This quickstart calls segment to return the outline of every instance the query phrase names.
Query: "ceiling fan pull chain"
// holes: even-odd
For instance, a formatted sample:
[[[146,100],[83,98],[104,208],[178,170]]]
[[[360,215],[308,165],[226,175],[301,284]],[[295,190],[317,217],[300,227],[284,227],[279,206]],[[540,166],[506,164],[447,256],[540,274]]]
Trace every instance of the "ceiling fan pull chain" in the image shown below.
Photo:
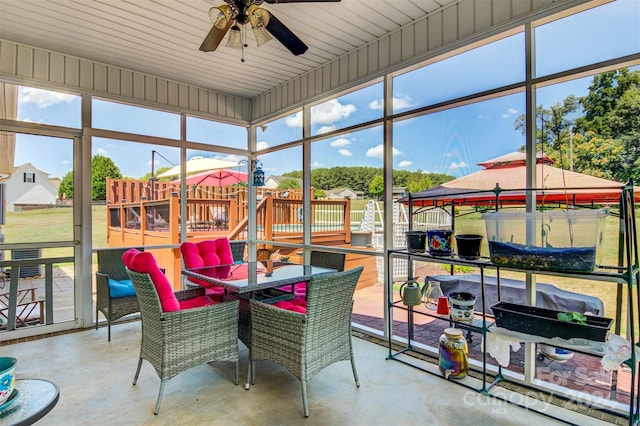
[[[248,47],[246,40],[247,34],[246,27],[245,29],[243,24],[243,28],[244,30],[242,33],[243,38],[242,45],[242,51],[241,62],[244,63],[245,61],[244,55],[244,51],[245,47]]]

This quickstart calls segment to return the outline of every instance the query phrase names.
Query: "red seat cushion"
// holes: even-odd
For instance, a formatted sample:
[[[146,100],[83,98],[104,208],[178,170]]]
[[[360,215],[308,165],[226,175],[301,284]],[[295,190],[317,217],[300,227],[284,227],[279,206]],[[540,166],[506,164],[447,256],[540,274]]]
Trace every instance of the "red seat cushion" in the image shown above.
[[[195,308],[203,306],[215,305],[216,302],[206,295],[199,296],[189,299],[179,301],[180,308],[181,310],[186,309]]]
[[[171,285],[165,274],[159,268],[153,255],[149,252],[141,252],[136,249],[130,249],[123,254],[123,263],[131,270],[136,272],[149,274],[158,294],[163,311],[166,312],[176,311],[180,309],[180,305],[174,293]]]
[[[181,244],[180,249],[185,267],[189,269],[207,266],[228,265],[234,263],[230,244],[228,238],[218,238],[220,239],[202,241],[197,243],[185,242]],[[189,281],[207,288],[213,289],[211,293],[207,293],[217,298],[220,297],[219,301],[223,300],[224,296],[224,288],[215,286],[208,282],[194,278],[189,278]]]
[[[275,302],[273,306],[277,307],[281,309],[287,310],[303,314],[306,314],[306,307],[295,304],[291,301],[277,301],[279,302]]]
[[[294,295],[303,297],[306,296],[306,282],[301,282],[294,284]],[[292,285],[287,285],[279,287],[278,288],[279,290],[290,293],[292,289]]]
[[[215,298],[204,295],[181,301],[177,300],[170,283],[166,276],[157,265],[156,260],[150,252],[141,252],[136,249],[129,249],[123,255],[123,263],[131,270],[141,273],[148,273],[153,282],[159,297],[163,312],[168,312],[217,304]]]

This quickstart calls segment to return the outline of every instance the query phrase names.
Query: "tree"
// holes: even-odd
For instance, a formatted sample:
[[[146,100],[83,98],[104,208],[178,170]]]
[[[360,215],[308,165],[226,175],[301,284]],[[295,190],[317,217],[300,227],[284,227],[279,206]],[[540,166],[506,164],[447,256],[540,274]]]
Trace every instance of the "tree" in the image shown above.
[[[377,197],[381,197],[384,191],[384,180],[382,175],[376,175],[372,180],[370,184],[368,189],[368,193],[372,196]]]
[[[173,167],[165,166],[154,171],[155,176],[157,181],[170,181],[175,179],[175,177],[166,177],[158,178],[158,174],[159,175],[172,168]],[[142,176],[139,180],[141,180],[148,181],[151,177],[151,172],[149,172]]]
[[[93,156],[91,165],[92,169],[92,200],[106,200],[106,178],[109,177],[115,179],[123,178],[119,169],[111,159],[99,154]]]
[[[301,188],[300,181],[294,178],[288,178],[283,180],[278,184],[277,189],[296,189]]]
[[[61,199],[65,198],[69,199],[73,199],[73,171],[68,171],[62,179],[58,189],[58,198]]]
[[[553,105],[547,110],[542,106],[536,107],[536,150],[547,155],[555,161],[561,164],[568,164],[569,150],[569,139],[572,131],[571,128],[574,122],[569,116],[577,110],[579,105],[578,100],[574,95],[570,95],[561,102]],[[523,135],[526,131],[526,119],[524,114],[516,118],[515,127],[516,130],[520,130]]]
[[[420,174],[413,174],[408,180],[406,185],[406,190],[411,193],[418,192],[430,188],[434,186],[432,181],[428,174],[422,173]]]
[[[571,94],[563,102],[553,105],[549,110],[539,105],[536,110],[537,130],[536,141],[537,149],[552,158],[560,167],[568,169],[572,157],[574,171],[623,182],[631,178],[640,179],[640,71],[631,71],[624,68],[594,76],[587,95],[579,98]],[[515,120],[515,128],[525,133],[525,118],[523,114]],[[581,108],[580,115],[572,121],[571,116]]]

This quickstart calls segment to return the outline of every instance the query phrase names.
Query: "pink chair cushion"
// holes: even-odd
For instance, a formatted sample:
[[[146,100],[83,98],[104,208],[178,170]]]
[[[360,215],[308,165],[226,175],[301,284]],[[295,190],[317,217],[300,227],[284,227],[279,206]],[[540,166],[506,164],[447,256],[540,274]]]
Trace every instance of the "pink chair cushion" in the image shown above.
[[[220,302],[224,301],[225,295],[225,291],[223,287],[215,286],[210,286],[212,287],[205,288],[205,292],[206,296],[210,298],[214,301],[216,302]]]
[[[180,247],[181,254],[186,268],[197,268],[207,266],[227,265],[234,263],[230,244],[228,238],[218,238],[220,239],[202,241],[197,243],[187,242],[183,242]],[[205,281],[189,277],[189,281],[207,288],[215,289],[215,293],[210,294],[217,297],[221,294],[220,302],[224,296],[224,290],[220,287],[212,286],[212,284]]]
[[[165,274],[159,268],[154,257],[150,252],[141,252],[136,249],[130,249],[123,254],[123,262],[130,270],[141,273],[148,273],[156,289],[163,311],[168,312],[180,310],[180,305],[174,293],[171,285]]]
[[[219,238],[221,239],[201,241],[197,243],[185,242],[181,244],[180,248],[186,268],[196,268],[206,266],[212,266],[230,264],[234,264],[230,244],[228,238]]]
[[[294,295],[303,297],[306,296],[306,282],[302,282],[294,284]],[[286,285],[284,286],[278,287],[279,290],[286,292],[291,292],[292,286],[290,285]]]
[[[293,305],[301,306],[305,308],[306,308],[307,304],[305,297],[296,297],[290,301]]]
[[[205,306],[214,305],[217,303],[206,295],[198,296],[190,299],[179,301],[180,308],[181,310],[195,308]]]
[[[305,307],[292,303],[292,301],[279,301],[272,305],[281,309],[287,310],[303,314],[306,314],[306,307]]]

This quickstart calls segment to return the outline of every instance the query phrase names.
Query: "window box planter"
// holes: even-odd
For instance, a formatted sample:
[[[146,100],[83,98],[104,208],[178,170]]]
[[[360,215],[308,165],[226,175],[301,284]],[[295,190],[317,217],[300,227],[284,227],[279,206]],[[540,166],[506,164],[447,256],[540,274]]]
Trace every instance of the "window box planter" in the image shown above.
[[[609,329],[613,323],[613,319],[586,315],[587,323],[583,324],[562,321],[558,319],[559,311],[529,306],[520,305],[504,302],[500,302],[491,308],[495,317],[496,326],[502,328],[526,334],[535,335],[547,338],[552,338],[556,337],[564,339],[581,338],[594,341],[605,341]]]

